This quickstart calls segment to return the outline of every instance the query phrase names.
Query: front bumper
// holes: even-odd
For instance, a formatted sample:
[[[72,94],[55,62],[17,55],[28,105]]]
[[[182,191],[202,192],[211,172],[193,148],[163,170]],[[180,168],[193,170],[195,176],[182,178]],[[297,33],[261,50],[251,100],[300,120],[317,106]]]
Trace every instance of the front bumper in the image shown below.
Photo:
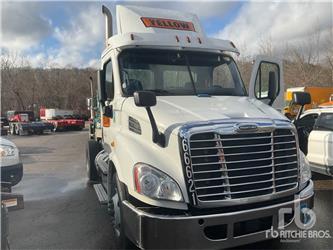
[[[7,166],[1,166],[1,181],[4,182],[8,182],[12,183],[13,186],[20,182],[23,176],[23,164],[21,163],[16,163],[18,164]]]
[[[174,248],[217,249],[238,246],[269,239],[270,235],[265,232],[278,228],[278,216],[280,208],[292,208],[294,210],[296,203],[306,204],[307,208],[312,208],[314,196],[313,189],[313,183],[311,180],[302,191],[295,195],[293,200],[285,202],[253,209],[223,213],[199,215],[169,215],[150,213],[140,208],[134,206],[127,201],[123,201],[122,205],[124,216],[124,225],[127,236],[131,241],[141,248],[162,248],[167,249]]]

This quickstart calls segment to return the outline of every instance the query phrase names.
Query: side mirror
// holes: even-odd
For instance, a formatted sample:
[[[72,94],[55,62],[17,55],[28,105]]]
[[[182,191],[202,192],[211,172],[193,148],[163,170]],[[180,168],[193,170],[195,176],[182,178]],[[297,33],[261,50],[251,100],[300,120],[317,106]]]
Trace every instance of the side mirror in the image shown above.
[[[292,99],[292,103],[297,104],[295,105],[299,105],[302,107],[299,110],[297,115],[294,121],[294,122],[297,126],[297,121],[298,121],[303,111],[305,105],[311,103],[311,95],[309,93],[305,92],[293,92]]]
[[[103,115],[107,117],[112,118],[113,116],[113,107],[110,105],[111,106],[107,105],[103,107]]]
[[[162,147],[165,147],[165,136],[164,134],[159,132],[157,126],[155,119],[151,110],[151,107],[156,105],[157,102],[155,93],[150,91],[137,91],[133,94],[135,105],[139,107],[145,107],[146,110],[148,115],[152,130],[152,141]]]
[[[271,105],[275,100],[277,96],[277,90],[276,92],[277,87],[276,74],[274,71],[270,71],[269,74],[269,76],[268,97],[270,100],[268,104]]]
[[[104,71],[102,70],[98,70],[97,73],[97,77],[98,93],[98,99],[102,106],[105,106],[106,97],[105,90],[105,82]]]
[[[138,92],[134,92],[133,97],[134,95],[134,101],[136,105],[136,106],[141,107],[150,107],[155,106],[157,102],[156,100],[156,96],[154,92],[148,91],[136,91]]]
[[[295,104],[302,106],[307,105],[305,104],[310,104],[311,102],[311,97],[309,93],[305,92],[293,92],[292,98],[292,102]]]

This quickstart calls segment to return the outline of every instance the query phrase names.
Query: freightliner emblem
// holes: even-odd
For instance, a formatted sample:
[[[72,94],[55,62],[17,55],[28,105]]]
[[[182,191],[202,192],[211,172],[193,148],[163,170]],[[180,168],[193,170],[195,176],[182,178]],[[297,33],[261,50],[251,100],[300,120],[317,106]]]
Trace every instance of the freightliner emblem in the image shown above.
[[[245,123],[243,124],[238,124],[237,127],[237,131],[254,131],[258,129],[258,126],[256,124],[250,123]]]

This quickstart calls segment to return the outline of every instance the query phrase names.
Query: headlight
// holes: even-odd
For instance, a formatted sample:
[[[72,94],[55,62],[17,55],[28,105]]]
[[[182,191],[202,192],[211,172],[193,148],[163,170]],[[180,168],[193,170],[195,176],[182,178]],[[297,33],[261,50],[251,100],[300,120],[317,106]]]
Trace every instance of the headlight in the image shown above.
[[[149,197],[155,199],[161,199],[175,201],[182,201],[183,199],[182,194],[178,185],[174,180],[164,173],[146,164],[142,163],[137,163],[134,167],[134,179],[136,191],[141,194]]]
[[[3,157],[14,156],[16,152],[17,149],[15,147],[7,145],[4,145],[0,144],[0,156]]]
[[[300,166],[301,184],[306,183],[310,178],[311,180],[311,172],[310,165],[306,157],[302,151],[298,151],[300,152]]]

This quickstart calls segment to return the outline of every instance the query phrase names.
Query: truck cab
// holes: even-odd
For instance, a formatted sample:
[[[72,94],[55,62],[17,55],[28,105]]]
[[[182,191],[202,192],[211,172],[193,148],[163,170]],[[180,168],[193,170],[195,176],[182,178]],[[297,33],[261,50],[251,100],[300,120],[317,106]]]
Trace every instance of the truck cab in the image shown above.
[[[87,148],[87,170],[89,181],[93,183],[100,202],[108,206],[117,246],[122,247],[132,243],[141,248],[218,248],[231,247],[267,239],[265,231],[278,227],[279,208],[294,208],[296,203],[301,203],[312,209],[313,199],[313,185],[307,161],[298,146],[297,132],[294,125],[282,114],[284,89],[282,64],[280,60],[261,56],[256,58],[248,91],[245,87],[233,56],[240,52],[231,41],[207,38],[196,15],[175,11],[128,6],[117,6],[117,35],[112,33],[112,13],[103,5],[106,24],[105,50],[102,55],[100,69],[98,73],[98,91],[102,128],[102,137],[101,141],[89,140]],[[288,225],[293,222],[293,215],[283,224]]]

